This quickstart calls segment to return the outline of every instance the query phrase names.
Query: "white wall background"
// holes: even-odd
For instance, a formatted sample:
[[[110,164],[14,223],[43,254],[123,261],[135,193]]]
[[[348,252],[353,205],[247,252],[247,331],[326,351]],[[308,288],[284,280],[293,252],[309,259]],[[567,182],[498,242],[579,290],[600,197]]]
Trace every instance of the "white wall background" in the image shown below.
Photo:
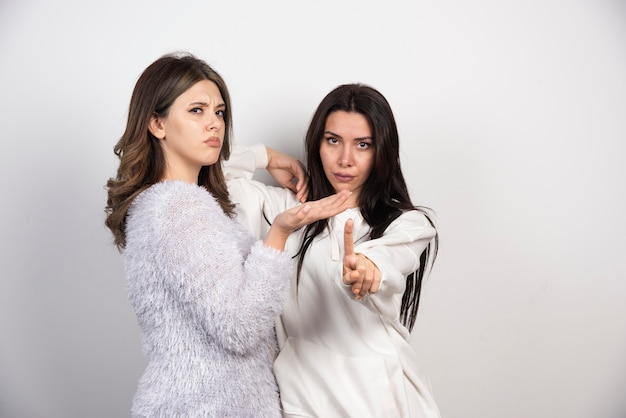
[[[134,317],[127,302],[121,260],[104,225],[105,182],[117,169],[112,149],[123,130],[130,93],[140,72],[162,54],[176,50],[189,50],[213,65],[228,81],[233,98],[236,141],[243,143],[261,142],[300,156],[303,135],[315,106],[330,89],[343,82],[365,82],[381,90],[392,104],[400,127],[403,165],[415,202],[437,210],[441,236],[441,255],[423,294],[423,308],[413,336],[445,418],[626,418],[626,168],[626,6],[620,0],[424,1],[317,0],[313,1],[187,1],[143,0],[73,1],[1,0],[0,7],[1,234],[0,265],[0,416],[7,418],[127,417],[138,378],[146,366]]]

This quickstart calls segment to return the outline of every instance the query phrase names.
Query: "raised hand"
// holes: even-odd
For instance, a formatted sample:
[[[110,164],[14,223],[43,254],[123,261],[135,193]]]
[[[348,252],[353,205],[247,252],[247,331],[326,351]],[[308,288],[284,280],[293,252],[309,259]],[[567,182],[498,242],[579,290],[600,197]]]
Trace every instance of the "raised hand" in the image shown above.
[[[296,194],[296,198],[301,202],[305,202],[308,195],[308,177],[302,163],[295,158],[268,147],[265,148],[268,156],[268,161],[267,170],[276,181],[280,185],[291,190]]]
[[[343,273],[343,283],[347,285],[352,285],[352,291],[358,301],[368,293],[372,294],[377,292],[380,286],[381,274],[377,266],[363,254],[354,254],[353,231],[353,219],[348,219],[345,224],[344,229],[344,248]]]

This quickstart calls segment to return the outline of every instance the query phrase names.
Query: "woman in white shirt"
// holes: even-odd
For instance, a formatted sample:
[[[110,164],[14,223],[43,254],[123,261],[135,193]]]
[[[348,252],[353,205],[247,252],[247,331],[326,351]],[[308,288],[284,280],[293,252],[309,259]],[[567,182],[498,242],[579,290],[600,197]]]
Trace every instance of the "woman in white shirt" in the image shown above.
[[[398,133],[392,111],[386,99],[376,89],[360,84],[338,86],[322,100],[311,121],[305,142],[308,176],[308,199],[318,199],[343,190],[351,190],[350,209],[329,219],[315,222],[296,232],[288,239],[286,250],[298,260],[298,269],[276,327],[280,351],[273,369],[280,388],[283,415],[287,417],[440,417],[439,413],[416,355],[408,340],[416,317],[422,280],[436,258],[438,235],[429,212],[411,202],[400,166]],[[273,150],[255,146],[235,155],[226,167],[229,190],[239,218],[260,235],[278,212],[297,203],[297,197],[284,189],[268,187],[251,179],[253,169],[267,166],[268,159],[279,158]]]

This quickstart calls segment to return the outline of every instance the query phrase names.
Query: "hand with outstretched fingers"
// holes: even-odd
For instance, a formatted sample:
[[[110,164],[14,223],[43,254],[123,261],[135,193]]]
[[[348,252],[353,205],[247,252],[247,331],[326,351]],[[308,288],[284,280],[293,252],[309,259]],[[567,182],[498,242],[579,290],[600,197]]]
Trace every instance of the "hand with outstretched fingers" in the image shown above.
[[[372,294],[377,292],[379,288],[381,279],[381,273],[377,266],[368,258],[362,254],[354,254],[353,231],[354,223],[352,219],[348,219],[345,224],[344,229],[344,249],[343,272],[343,283],[352,286],[352,291],[357,300],[361,300],[368,293]]]
[[[342,190],[337,193],[315,201],[308,201],[300,205],[295,206],[280,213],[276,216],[264,240],[265,244],[278,250],[283,251],[286,242],[290,234],[296,230],[306,225],[321,219],[326,219],[344,211],[349,207],[349,199],[351,192],[347,190]]]

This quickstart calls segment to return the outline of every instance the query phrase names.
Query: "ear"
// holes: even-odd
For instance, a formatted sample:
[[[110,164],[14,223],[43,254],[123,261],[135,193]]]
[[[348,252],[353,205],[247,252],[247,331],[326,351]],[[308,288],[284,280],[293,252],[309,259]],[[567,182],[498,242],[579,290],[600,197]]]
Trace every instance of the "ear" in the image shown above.
[[[157,115],[153,115],[150,120],[148,127],[148,128],[152,135],[159,139],[164,139],[165,137],[165,130],[163,124],[161,120]]]

